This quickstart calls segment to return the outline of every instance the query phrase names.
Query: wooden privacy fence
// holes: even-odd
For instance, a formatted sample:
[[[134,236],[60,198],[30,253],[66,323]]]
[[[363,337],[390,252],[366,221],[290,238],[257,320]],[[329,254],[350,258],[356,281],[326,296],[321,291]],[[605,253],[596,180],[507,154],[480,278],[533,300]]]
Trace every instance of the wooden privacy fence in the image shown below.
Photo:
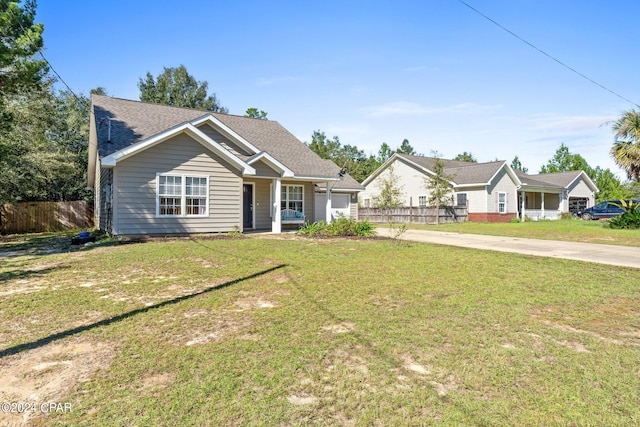
[[[358,210],[358,218],[360,221],[366,219],[373,223],[382,223],[387,222],[402,223],[436,224],[436,207],[401,207],[389,209],[375,208],[364,208],[360,207]],[[466,206],[457,206],[453,207],[439,207],[439,223],[446,223],[463,222],[467,221],[468,210]]]
[[[88,228],[93,227],[93,202],[85,201],[71,201],[69,202],[24,202],[13,204],[5,204],[0,207],[0,230],[3,234],[57,231],[72,228]]]

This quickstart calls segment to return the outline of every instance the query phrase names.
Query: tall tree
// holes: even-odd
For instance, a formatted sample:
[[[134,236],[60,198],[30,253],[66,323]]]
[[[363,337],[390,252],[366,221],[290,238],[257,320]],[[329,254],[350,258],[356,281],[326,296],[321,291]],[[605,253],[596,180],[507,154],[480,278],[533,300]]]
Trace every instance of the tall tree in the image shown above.
[[[563,142],[557,150],[552,159],[549,160],[546,165],[543,165],[540,170],[540,173],[549,173],[583,170],[589,177],[594,178],[594,170],[581,155],[571,153],[566,145]]]
[[[323,131],[318,130],[313,132],[312,137],[312,141],[308,144],[309,148],[321,157],[321,158],[331,160],[341,168],[345,168],[351,176],[359,182],[361,182],[373,172],[378,166],[373,156],[366,156],[363,150],[359,150],[356,146],[348,145],[342,145],[338,136],[334,136],[330,140]]]
[[[630,188],[623,184],[610,169],[603,169],[598,166],[594,169],[595,175],[593,180],[600,191],[596,194],[596,200],[601,201],[615,199],[625,199],[634,197],[634,195]]]
[[[410,155],[416,155],[416,152],[407,139],[404,139],[401,144],[399,148],[395,151],[398,153]]]
[[[341,148],[341,144],[339,139],[336,135],[331,139],[328,138],[325,133],[319,130],[315,130],[312,134],[311,143],[307,144],[309,148],[322,158],[332,160],[336,158]]]
[[[622,115],[618,120],[614,122],[612,126],[615,136],[615,141],[611,150],[611,154],[616,164],[626,171],[628,178],[640,183],[640,112],[633,110],[623,111]]]
[[[516,155],[512,161],[510,165],[512,169],[526,173],[528,172],[528,168],[524,167],[521,162],[518,156]]]
[[[454,178],[444,173],[444,163],[441,159],[436,159],[433,168],[434,175],[430,176],[425,179],[425,188],[429,191],[428,204],[436,207],[436,223],[439,223],[439,212],[440,206],[447,206],[451,204],[451,194],[453,190],[453,186],[451,180]]]
[[[35,0],[26,0],[21,8],[18,1],[0,0],[0,131],[8,128],[12,121],[11,111],[7,107],[7,98],[23,92],[29,89],[34,89],[42,84],[48,71],[46,61],[34,59],[34,55],[43,47],[42,33],[44,28],[42,23],[35,24],[36,4]]]
[[[138,86],[140,90],[140,101],[149,102],[169,105],[179,107],[184,107],[216,112],[228,113],[227,109],[221,106],[215,94],[208,95],[208,82],[204,81],[198,81],[189,73],[183,64],[176,68],[169,68],[165,67],[163,72],[155,78],[148,72],[145,79],[139,79]]]
[[[383,142],[378,152],[377,159],[377,161],[380,165],[387,161],[393,154],[393,152],[390,147],[386,142]]]
[[[472,153],[464,151],[463,153],[457,155],[453,160],[477,163],[477,159],[472,155]]]
[[[261,110],[257,110],[259,109],[252,107],[247,109],[245,113],[245,117],[261,119],[267,120],[267,113]]]
[[[37,201],[56,201],[90,199],[92,194],[86,190],[87,148],[89,129],[89,99],[83,96],[77,97],[70,92],[64,91],[56,95],[50,84],[49,87],[36,89],[11,98],[8,104],[14,119],[14,125],[8,131],[0,133],[0,146],[10,144],[10,150],[5,151],[0,157],[0,202]]]

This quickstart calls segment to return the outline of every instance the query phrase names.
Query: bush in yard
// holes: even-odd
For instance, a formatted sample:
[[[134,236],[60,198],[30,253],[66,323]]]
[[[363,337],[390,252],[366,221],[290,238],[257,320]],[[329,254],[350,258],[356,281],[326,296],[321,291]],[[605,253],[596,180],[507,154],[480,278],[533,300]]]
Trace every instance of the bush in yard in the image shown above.
[[[313,237],[316,236],[325,235],[326,233],[325,231],[327,226],[326,222],[323,220],[312,223],[305,223],[303,227],[301,227],[296,233],[309,236]]]
[[[610,220],[610,228],[617,229],[640,229],[640,203],[636,203],[633,201],[629,201],[621,200],[620,203],[615,203],[625,211],[622,215],[615,217]]]
[[[375,227],[367,220],[359,222],[351,218],[344,217],[340,217],[328,224],[324,221],[320,221],[313,223],[308,223],[297,232],[300,234],[310,236],[335,236],[339,237],[344,236],[354,236],[369,237],[375,234],[374,229]]]

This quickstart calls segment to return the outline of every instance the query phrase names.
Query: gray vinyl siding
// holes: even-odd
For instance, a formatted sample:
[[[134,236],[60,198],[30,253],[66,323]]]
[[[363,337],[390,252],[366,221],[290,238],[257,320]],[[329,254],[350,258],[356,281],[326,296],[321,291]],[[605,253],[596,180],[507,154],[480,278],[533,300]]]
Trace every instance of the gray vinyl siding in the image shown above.
[[[270,193],[272,180],[262,179],[257,179],[253,181],[249,180],[244,181],[247,183],[252,183],[254,186],[254,197],[255,203],[254,207],[255,227],[257,229],[272,229],[272,220],[270,214]]]
[[[119,162],[115,169],[114,180],[114,229],[116,234],[127,235],[227,232],[242,228],[242,179],[239,172],[225,161],[186,135],[182,134]],[[205,217],[156,217],[156,173],[171,173],[204,176],[209,176],[209,214]]]
[[[314,202],[315,197],[314,194],[314,187],[313,183],[309,182],[305,183],[295,182],[283,182],[283,184],[296,185],[303,185],[304,189],[303,188],[304,195],[303,193],[305,221],[314,222],[314,209],[315,211]]]
[[[256,171],[256,176],[265,177],[272,177],[274,178],[280,176],[279,174],[266,164],[262,161],[261,160],[256,162],[251,165]]]
[[[357,220],[358,218],[358,211],[357,194],[351,194],[350,197],[350,217]]]
[[[245,179],[245,183],[254,185],[254,197],[255,203],[254,207],[255,221],[255,229],[272,229],[272,219],[270,210],[272,201],[271,194],[273,180],[256,178],[257,179]],[[313,184],[309,182],[300,182],[282,181],[282,185],[302,185],[304,189],[303,201],[306,220],[312,222],[314,219],[314,200]]]

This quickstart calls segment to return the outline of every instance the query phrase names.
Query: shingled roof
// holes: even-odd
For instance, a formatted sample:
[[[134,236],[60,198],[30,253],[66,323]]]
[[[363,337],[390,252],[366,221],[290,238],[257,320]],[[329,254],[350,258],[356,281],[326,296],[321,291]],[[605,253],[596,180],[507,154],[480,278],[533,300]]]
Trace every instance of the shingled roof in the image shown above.
[[[525,175],[525,180],[524,182],[528,184],[530,180],[531,181],[541,182],[547,185],[553,185],[564,188],[568,187],[571,183],[577,179],[583,172],[581,171],[569,171],[567,172],[561,172],[541,174],[531,175]]]
[[[435,166],[436,161],[440,161],[444,166],[443,173],[458,185],[487,184],[504,165],[505,161],[495,161],[482,163],[478,163],[428,157],[411,155],[396,153],[395,156],[401,159],[404,159],[421,167],[432,172]]]
[[[321,158],[276,121],[250,118],[246,117],[123,99],[92,94],[92,110],[97,139],[95,148],[101,158],[123,149],[185,123],[192,122],[210,115],[232,130],[260,151],[266,152],[294,172],[296,177],[329,178],[337,178],[339,169],[335,163]],[[346,176],[344,180],[336,182],[335,188],[342,188],[363,189],[352,177]],[[244,160],[257,153],[241,153],[238,157]]]

